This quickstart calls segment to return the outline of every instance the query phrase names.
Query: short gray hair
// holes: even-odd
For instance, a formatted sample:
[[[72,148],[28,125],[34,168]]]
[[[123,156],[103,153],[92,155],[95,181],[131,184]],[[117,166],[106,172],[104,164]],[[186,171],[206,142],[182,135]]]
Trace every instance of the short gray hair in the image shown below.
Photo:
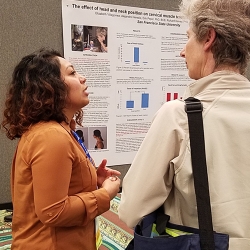
[[[216,38],[212,46],[212,50],[215,60],[216,66],[225,65],[236,66],[239,70],[241,74],[244,74],[245,72],[250,54],[250,0],[183,0],[180,6],[180,10],[185,17],[189,20],[190,26],[196,35],[197,36],[197,40],[202,41],[210,28],[214,28],[216,34]]]

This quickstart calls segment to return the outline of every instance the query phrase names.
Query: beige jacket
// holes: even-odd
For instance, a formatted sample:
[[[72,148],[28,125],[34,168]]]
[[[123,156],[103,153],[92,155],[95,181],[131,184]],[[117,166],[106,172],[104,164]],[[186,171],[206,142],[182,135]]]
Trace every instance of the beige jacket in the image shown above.
[[[81,147],[71,134],[68,125],[64,125],[65,129],[56,122],[46,122],[34,125],[20,139],[13,162],[12,169],[12,195],[14,211],[13,216],[13,239],[12,250],[92,250],[96,249],[95,234],[95,217],[108,210],[110,205],[110,198],[106,190],[103,188],[97,190],[97,180],[96,169],[90,162],[83,151]]]
[[[183,99],[192,96],[201,100],[204,106],[203,116],[205,139],[206,153],[214,230],[218,232],[230,234],[230,250],[250,250],[250,244],[250,82],[241,75],[225,71],[220,71],[203,78],[193,83],[188,86]],[[184,101],[176,100],[164,104],[155,115],[151,126],[130,168],[123,181],[123,189],[119,211],[119,217],[130,227],[134,227],[143,216],[153,211],[164,203],[165,207],[165,212],[171,216],[171,222],[198,228],[196,204],[193,183],[187,116],[184,110]]]

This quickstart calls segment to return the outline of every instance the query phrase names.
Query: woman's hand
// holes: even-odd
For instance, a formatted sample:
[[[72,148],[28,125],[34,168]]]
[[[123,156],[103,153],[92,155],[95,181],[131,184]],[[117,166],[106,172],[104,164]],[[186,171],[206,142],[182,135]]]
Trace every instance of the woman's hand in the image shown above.
[[[100,35],[98,36],[97,37],[98,41],[100,42],[102,48],[106,53],[108,50],[108,49],[104,43],[105,39],[106,39],[105,36],[101,35]]]
[[[112,176],[119,176],[122,174],[119,171],[111,169],[106,167],[107,160],[105,159],[103,159],[101,163],[97,169],[97,183],[98,187],[101,187],[104,181],[108,178]]]
[[[111,176],[106,179],[105,180],[102,185],[103,188],[105,188],[110,197],[110,201],[111,200],[116,196],[119,191],[120,187],[120,179],[116,176]]]

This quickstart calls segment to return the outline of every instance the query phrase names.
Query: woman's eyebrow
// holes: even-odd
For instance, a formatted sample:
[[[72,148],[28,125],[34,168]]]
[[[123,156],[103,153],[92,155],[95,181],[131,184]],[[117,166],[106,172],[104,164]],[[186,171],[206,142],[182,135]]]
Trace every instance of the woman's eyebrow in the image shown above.
[[[73,65],[68,65],[66,68],[66,70],[71,67],[72,68],[74,69]]]

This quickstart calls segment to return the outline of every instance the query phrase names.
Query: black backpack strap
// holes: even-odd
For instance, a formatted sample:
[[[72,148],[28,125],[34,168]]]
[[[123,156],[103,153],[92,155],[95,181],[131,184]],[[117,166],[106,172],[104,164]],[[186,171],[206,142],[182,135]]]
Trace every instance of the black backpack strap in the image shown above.
[[[203,124],[202,113],[203,108],[202,103],[197,98],[190,97],[185,100],[185,110],[188,116],[189,131],[190,137],[190,145],[194,183],[196,197],[198,217],[201,249],[204,250],[213,250],[215,249],[213,229],[211,209],[207,171],[206,159],[205,154],[205,145]]]

